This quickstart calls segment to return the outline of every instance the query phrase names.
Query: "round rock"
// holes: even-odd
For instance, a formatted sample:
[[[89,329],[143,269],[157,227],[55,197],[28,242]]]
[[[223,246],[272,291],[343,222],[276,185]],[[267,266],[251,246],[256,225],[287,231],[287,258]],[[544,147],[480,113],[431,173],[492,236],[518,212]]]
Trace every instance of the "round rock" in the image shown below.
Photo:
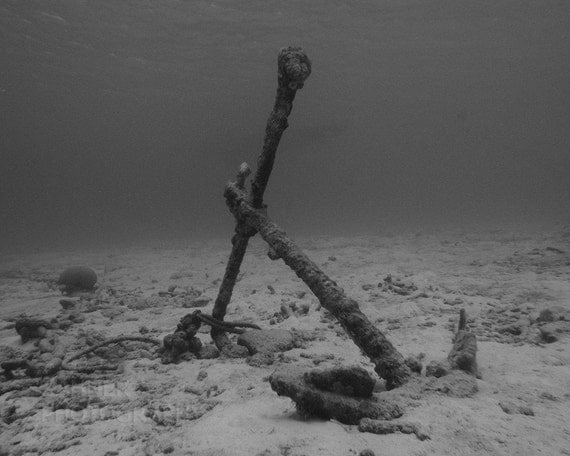
[[[97,276],[94,270],[88,267],[82,266],[75,266],[65,269],[60,275],[57,284],[61,286],[64,292],[83,291],[92,291],[97,281]]]

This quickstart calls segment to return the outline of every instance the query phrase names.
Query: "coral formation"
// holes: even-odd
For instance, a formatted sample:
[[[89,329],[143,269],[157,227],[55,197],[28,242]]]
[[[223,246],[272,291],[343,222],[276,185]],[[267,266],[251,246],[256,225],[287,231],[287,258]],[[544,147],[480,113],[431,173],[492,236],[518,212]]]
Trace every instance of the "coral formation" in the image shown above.
[[[78,291],[90,291],[94,289],[94,287],[97,282],[97,276],[94,270],[88,267],[82,266],[74,266],[66,269],[61,273],[57,282],[63,293],[69,294]]]

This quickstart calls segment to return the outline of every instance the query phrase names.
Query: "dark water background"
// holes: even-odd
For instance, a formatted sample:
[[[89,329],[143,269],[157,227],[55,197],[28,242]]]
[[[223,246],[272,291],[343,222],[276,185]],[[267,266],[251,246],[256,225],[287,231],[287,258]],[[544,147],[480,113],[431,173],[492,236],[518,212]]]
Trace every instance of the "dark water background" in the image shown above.
[[[276,54],[285,45],[302,45],[313,62],[313,75],[297,97],[266,196],[271,217],[292,234],[349,234],[406,228],[421,229],[444,225],[568,220],[570,195],[570,5],[567,0],[352,0],[257,1],[125,0],[0,0],[0,206],[2,247],[91,246],[162,239],[230,236],[234,225],[222,198],[224,183],[233,177],[242,160],[255,165],[276,86]]]

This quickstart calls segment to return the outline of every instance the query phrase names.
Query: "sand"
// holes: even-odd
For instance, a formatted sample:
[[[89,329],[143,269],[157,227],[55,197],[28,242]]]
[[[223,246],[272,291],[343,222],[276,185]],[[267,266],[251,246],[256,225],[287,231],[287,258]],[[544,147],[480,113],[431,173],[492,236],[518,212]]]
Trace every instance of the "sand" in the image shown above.
[[[278,367],[358,365],[373,373],[373,367],[304,285],[281,261],[269,261],[264,243],[256,237],[248,250],[226,319],[252,321],[264,328],[297,329],[310,336],[299,347],[276,355],[271,365],[257,365],[245,359],[192,359],[175,364],[161,365],[152,346],[140,342],[111,347],[99,353],[111,360],[122,361],[120,371],[74,385],[58,385],[55,377],[38,386],[1,394],[0,454],[119,455],[260,455],[269,456],[356,455],[368,448],[378,455],[570,455],[570,345],[567,326],[570,319],[570,229],[561,227],[548,231],[506,229],[348,237],[303,237],[296,241],[317,264],[359,302],[362,310],[388,337],[404,356],[424,354],[423,364],[447,357],[461,307],[467,310],[470,328],[478,337],[479,391],[472,397],[456,398],[437,391],[408,397],[403,418],[422,426],[431,439],[422,441],[412,434],[375,435],[332,420],[300,417],[290,399],[273,393],[267,379]],[[174,330],[180,318],[194,309],[183,307],[197,297],[203,298],[201,310],[210,313],[229,252],[229,239],[216,241],[170,242],[94,251],[41,251],[3,255],[0,264],[0,357],[37,352],[38,339],[22,344],[12,322],[21,314],[47,319],[67,316],[60,303],[61,293],[49,284],[67,266],[82,265],[95,269],[99,279],[96,291],[76,298],[78,318],[66,330],[48,331],[47,339],[66,349],[67,356],[103,339],[123,335],[144,335],[160,339]],[[382,286],[387,275],[406,284],[407,295]],[[205,345],[212,342],[206,327],[197,334]],[[557,340],[546,343],[546,331]],[[94,361],[100,358],[91,354],[83,361]]]

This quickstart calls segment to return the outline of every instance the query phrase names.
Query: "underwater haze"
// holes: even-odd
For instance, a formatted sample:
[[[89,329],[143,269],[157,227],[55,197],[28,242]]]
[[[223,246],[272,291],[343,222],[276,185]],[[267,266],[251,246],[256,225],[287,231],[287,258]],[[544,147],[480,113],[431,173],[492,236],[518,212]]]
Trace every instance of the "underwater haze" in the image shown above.
[[[255,167],[276,88],[276,57],[281,46],[302,46],[312,60],[313,74],[297,95],[265,197],[271,218],[291,234],[355,234],[445,226],[569,221],[570,189],[570,2],[563,0],[326,0],[283,1],[103,0],[0,0],[0,242],[2,248],[91,247],[125,242],[230,236],[234,225],[223,198],[223,189],[244,160]]]

